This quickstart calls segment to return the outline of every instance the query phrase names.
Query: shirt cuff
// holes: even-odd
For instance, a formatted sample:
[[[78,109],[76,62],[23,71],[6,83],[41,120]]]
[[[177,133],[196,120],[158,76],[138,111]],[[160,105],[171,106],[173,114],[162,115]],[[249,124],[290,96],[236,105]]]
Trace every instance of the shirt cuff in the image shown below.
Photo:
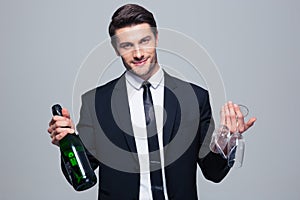
[[[234,165],[235,160],[235,156],[237,148],[237,145],[232,146],[230,149],[226,149],[228,148],[228,138],[225,136],[226,137],[222,138],[224,136],[220,135],[214,135],[210,144],[210,150],[215,153],[219,154],[222,158],[227,160],[228,166],[231,167]]]

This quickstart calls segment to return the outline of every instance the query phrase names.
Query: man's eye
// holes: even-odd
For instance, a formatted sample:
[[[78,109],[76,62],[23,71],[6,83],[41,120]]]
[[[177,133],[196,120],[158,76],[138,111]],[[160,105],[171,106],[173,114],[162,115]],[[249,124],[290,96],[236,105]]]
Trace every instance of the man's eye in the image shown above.
[[[128,43],[124,43],[126,44],[121,44],[120,47],[124,49],[128,49],[132,47],[132,44]]]
[[[151,40],[148,38],[143,39],[141,40],[141,44],[146,44]]]

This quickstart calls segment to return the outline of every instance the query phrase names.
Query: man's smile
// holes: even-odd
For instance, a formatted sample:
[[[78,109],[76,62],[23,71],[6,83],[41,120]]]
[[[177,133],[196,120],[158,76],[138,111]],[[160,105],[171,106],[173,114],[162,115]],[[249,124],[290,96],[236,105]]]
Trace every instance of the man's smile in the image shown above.
[[[145,58],[141,60],[134,60],[132,63],[136,66],[142,66],[147,62],[148,58]]]

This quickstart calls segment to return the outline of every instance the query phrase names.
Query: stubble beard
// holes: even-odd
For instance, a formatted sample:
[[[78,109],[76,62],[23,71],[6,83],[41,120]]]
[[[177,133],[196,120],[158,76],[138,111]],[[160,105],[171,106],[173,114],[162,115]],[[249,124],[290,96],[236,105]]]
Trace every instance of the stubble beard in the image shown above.
[[[155,54],[155,57],[151,60],[150,64],[145,64],[144,66],[131,68],[131,67],[127,65],[127,62],[126,64],[122,58],[123,63],[128,71],[129,71],[141,78],[145,80],[149,79],[153,74],[152,74],[155,68],[158,67],[157,57]]]

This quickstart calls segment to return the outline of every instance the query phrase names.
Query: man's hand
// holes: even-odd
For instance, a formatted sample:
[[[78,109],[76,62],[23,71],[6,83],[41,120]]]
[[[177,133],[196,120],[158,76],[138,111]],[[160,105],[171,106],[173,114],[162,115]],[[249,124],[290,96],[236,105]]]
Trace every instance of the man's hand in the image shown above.
[[[229,129],[231,133],[237,132],[242,133],[246,131],[248,129],[255,123],[256,119],[255,117],[250,118],[247,122],[244,121],[244,117],[238,105],[233,103],[234,102],[229,101],[222,107],[221,112],[221,125],[226,125]]]
[[[70,115],[67,109],[63,108],[62,111],[62,115],[64,116],[53,116],[50,122],[49,123],[48,134],[49,132],[51,139],[52,137],[52,143],[58,146],[59,146],[59,141],[63,138],[68,134],[72,134],[75,133],[75,127],[71,119],[70,120]]]

